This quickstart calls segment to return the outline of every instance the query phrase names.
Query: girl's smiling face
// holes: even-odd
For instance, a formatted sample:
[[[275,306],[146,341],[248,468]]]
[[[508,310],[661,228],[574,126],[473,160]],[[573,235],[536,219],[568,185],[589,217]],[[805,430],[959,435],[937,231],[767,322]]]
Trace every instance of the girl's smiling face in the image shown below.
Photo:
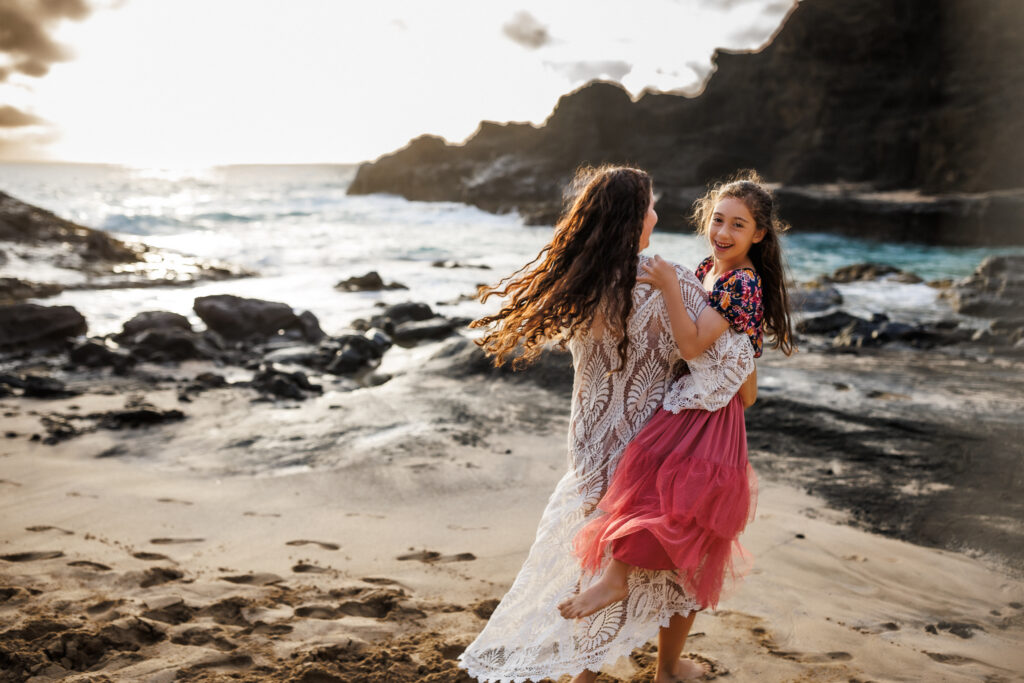
[[[715,205],[708,226],[708,235],[715,258],[733,264],[740,264],[748,259],[748,252],[752,245],[761,241],[765,233],[764,228],[758,229],[751,213],[743,201],[734,197],[725,197]]]

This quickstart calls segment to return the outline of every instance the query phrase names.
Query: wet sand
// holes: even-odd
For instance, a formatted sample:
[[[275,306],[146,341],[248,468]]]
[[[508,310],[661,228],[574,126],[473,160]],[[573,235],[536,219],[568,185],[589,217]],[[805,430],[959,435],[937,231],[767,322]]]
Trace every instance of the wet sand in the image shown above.
[[[371,389],[325,393],[302,402],[251,402],[254,395],[233,387],[211,389],[182,404],[174,382],[125,387],[132,379],[90,380],[86,394],[64,399],[0,398],[6,437],[0,448],[0,681],[84,680],[468,681],[454,663],[520,568],[548,495],[565,468],[566,391],[471,374],[429,359],[434,345],[410,351],[391,382]],[[712,663],[713,675],[739,681],[1012,680],[1024,669],[1024,585],[1019,572],[1020,502],[999,503],[1019,470],[1006,470],[1021,453],[1013,431],[1021,407],[1020,366],[909,352],[855,355],[807,353],[789,360],[768,355],[761,366],[762,398],[749,414],[752,460],[762,479],[757,518],[743,538],[756,560],[752,575],[713,612],[699,615],[687,651]],[[97,412],[122,407],[129,399],[184,412],[186,419],[148,428],[92,431],[53,445],[31,440],[47,415]],[[609,669],[605,680],[651,680],[655,650],[652,643]],[[204,364],[188,362],[167,375],[199,372]],[[987,452],[993,467],[978,468]]]

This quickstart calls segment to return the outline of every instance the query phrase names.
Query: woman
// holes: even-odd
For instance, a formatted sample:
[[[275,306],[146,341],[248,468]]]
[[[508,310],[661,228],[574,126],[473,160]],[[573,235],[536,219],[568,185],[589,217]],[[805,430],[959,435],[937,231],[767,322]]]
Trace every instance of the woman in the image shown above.
[[[678,352],[661,295],[649,286],[636,284],[638,266],[657,219],[650,177],[642,170],[620,167],[580,170],[575,181],[576,199],[556,227],[554,238],[529,265],[482,294],[508,298],[499,313],[476,320],[474,326],[496,325],[478,341],[499,365],[518,352],[517,365],[531,361],[549,341],[558,340],[572,351],[575,374],[569,432],[569,466],[544,511],[533,546],[519,574],[480,635],[461,656],[461,665],[480,681],[524,681],[574,674],[577,681],[591,681],[604,663],[610,663],[648,641],[660,626],[658,673],[665,680],[701,673],[694,661],[678,660],[697,605],[678,584],[673,571],[642,570],[631,572],[629,597],[581,620],[564,620],[556,606],[585,587],[594,578],[583,574],[572,549],[573,536],[594,517],[622,451],[661,404]],[[688,310],[699,312],[707,303],[700,285],[681,287]]]

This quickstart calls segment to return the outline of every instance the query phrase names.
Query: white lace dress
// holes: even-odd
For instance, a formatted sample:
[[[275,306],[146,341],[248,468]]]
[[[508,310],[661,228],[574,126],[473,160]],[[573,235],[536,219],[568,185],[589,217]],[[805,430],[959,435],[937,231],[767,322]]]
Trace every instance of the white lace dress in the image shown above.
[[[460,655],[461,665],[478,681],[518,682],[578,674],[585,669],[596,671],[650,640],[675,613],[687,614],[699,607],[675,580],[675,572],[637,569],[630,573],[628,598],[580,621],[561,618],[556,606],[597,578],[583,573],[572,546],[575,534],[599,512],[596,508],[627,445],[662,404],[671,381],[672,366],[680,359],[661,294],[647,285],[637,285],[633,293],[634,308],[628,323],[629,345],[624,369],[608,374],[619,363],[614,335],[598,338],[586,333],[570,342],[575,374],[568,440],[568,470],[557,485],[543,513],[533,545],[515,581],[476,640]],[[719,397],[732,387],[731,398],[748,373],[724,375],[722,366],[735,356],[739,334],[724,333],[701,359],[689,362],[691,379],[671,385],[675,405],[706,403],[704,392]],[[707,304],[707,294],[693,273],[676,265],[686,309],[694,319]]]

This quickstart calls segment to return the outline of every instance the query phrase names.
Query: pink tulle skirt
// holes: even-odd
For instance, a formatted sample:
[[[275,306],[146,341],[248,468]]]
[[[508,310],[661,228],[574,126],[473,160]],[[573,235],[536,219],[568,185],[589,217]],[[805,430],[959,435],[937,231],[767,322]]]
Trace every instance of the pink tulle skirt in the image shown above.
[[[676,414],[660,409],[626,449],[606,493],[598,506],[605,513],[583,528],[574,540],[574,550],[587,570],[598,572],[609,543],[614,558],[633,566],[649,569],[675,569],[690,594],[704,607],[716,607],[725,581],[740,578],[748,557],[736,538],[753,518],[756,504],[756,477],[747,460],[746,432],[742,404],[738,396],[719,411],[686,410]]]

